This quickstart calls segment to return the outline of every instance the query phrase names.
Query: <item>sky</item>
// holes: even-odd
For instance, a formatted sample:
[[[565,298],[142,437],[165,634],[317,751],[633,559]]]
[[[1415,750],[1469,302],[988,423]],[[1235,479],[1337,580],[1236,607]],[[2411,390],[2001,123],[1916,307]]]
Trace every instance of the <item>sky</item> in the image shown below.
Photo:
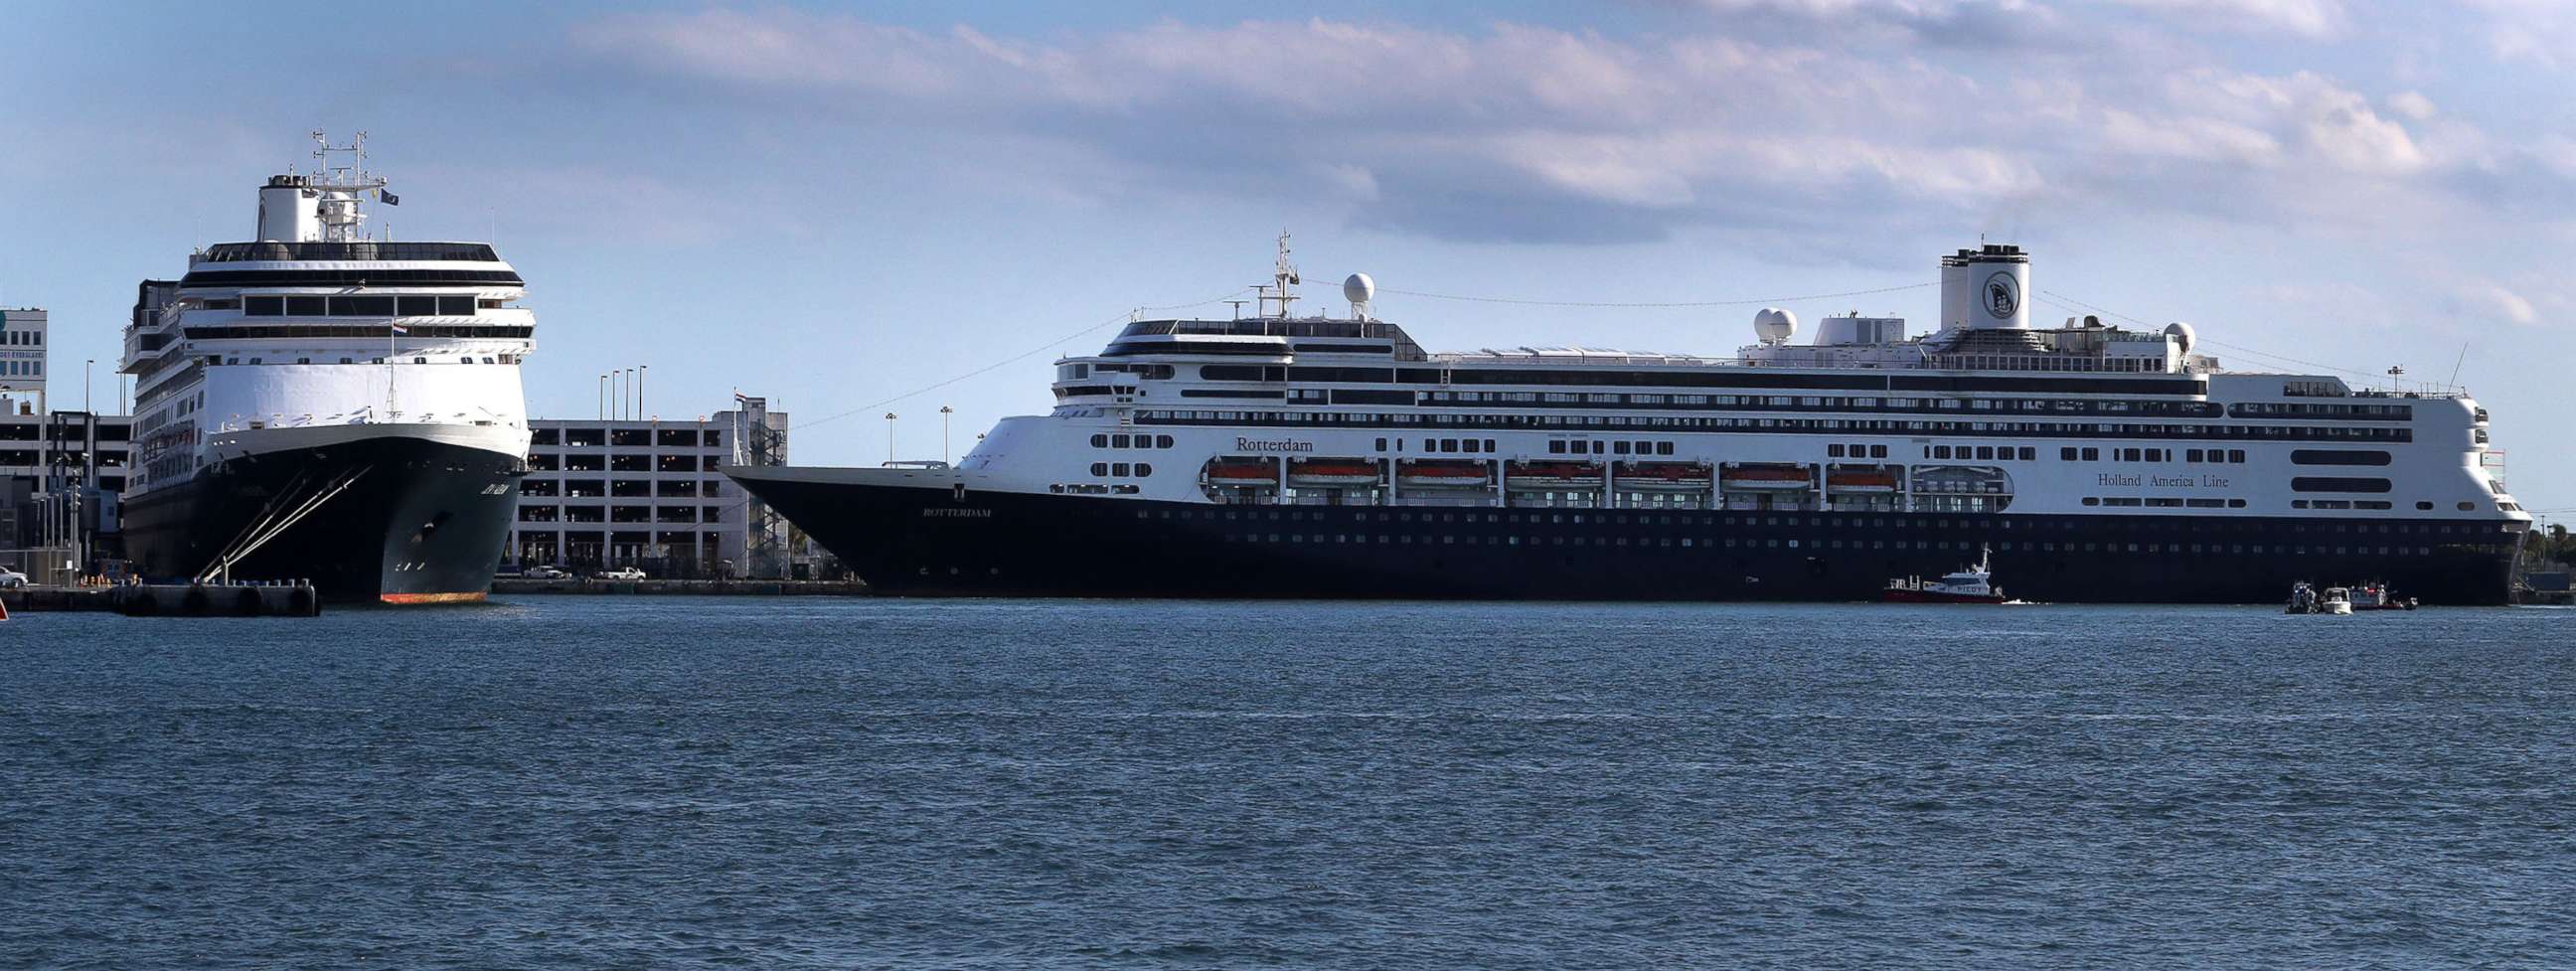
[[[593,417],[602,372],[649,366],[647,413],[682,421],[725,408],[736,389],[792,412],[791,459],[800,464],[871,464],[896,455],[942,455],[941,406],[952,407],[951,455],[1001,416],[1045,411],[1053,356],[1095,350],[1131,312],[1212,316],[1269,272],[1275,236],[1289,231],[1308,309],[1345,313],[1335,281],[1366,271],[1383,290],[1373,309],[1435,350],[1572,344],[1722,355],[1749,341],[1756,306],[1933,318],[1935,287],[1815,299],[1933,282],[1939,253],[1985,240],[2027,246],[2044,318],[2100,308],[2153,324],[2187,320],[2228,367],[2466,385],[2491,411],[2514,491],[2528,508],[2576,511],[2576,457],[2566,449],[2576,237],[2576,3],[2563,0],[1641,0],[1593,3],[1277,3],[441,4],[351,10],[344,4],[0,3],[0,304],[50,309],[57,401],[82,359],[114,360],[138,279],[176,277],[192,248],[252,236],[258,182],[308,158],[308,130],[370,131],[371,160],[403,200],[375,212],[395,238],[489,240],[527,277],[540,345],[525,367],[532,415]],[[1450,299],[1737,305],[1669,307],[1545,306]]]

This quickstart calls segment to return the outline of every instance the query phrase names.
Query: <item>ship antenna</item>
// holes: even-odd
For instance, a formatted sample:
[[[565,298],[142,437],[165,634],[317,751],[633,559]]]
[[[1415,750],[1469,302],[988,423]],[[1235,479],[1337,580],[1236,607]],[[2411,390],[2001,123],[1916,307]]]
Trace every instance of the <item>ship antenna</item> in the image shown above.
[[[1278,303],[1278,318],[1285,319],[1290,316],[1290,304],[1297,299],[1291,288],[1301,282],[1297,269],[1290,261],[1291,249],[1289,245],[1290,235],[1284,228],[1277,239],[1277,253],[1275,259],[1272,293],[1263,298],[1264,302],[1274,301]]]

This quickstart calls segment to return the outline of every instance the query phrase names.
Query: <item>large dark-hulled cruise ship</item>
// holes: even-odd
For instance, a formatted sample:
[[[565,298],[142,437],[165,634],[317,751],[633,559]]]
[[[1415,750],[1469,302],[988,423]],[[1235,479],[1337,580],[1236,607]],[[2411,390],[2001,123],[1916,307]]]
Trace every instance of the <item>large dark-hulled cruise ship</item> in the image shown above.
[[[1135,321],[1097,354],[1058,362],[1052,414],[1003,419],[956,468],[922,462],[882,468],[733,467],[727,472],[886,592],[956,595],[1561,598],[1755,600],[1876,600],[1890,577],[1943,574],[1990,551],[1993,576],[2023,598],[2059,602],[2266,602],[2303,580],[2381,579],[2431,604],[2500,604],[2527,516],[2486,472],[2487,412],[2461,393],[2364,389],[2324,375],[2230,372],[2199,351],[2190,325],[2131,331],[2088,317],[2045,328],[2031,324],[2028,255],[2015,246],[1987,245],[1942,257],[1941,322],[1925,335],[1895,317],[1831,316],[1802,344],[1792,314],[1767,309],[1755,318],[1755,342],[1725,359],[1560,347],[1427,354],[1404,330],[1367,315],[1368,279],[1349,280],[1350,318],[1291,317],[1286,259],[1257,319]]]
[[[258,235],[254,241],[213,245],[194,254],[184,278],[143,283],[127,335],[123,370],[137,377],[136,463],[122,507],[127,550],[140,574],[156,579],[311,580],[326,598],[411,603],[482,599],[501,555],[529,442],[518,364],[532,347],[533,315],[514,303],[525,292],[521,277],[486,244],[378,241],[361,232],[368,202],[398,202],[363,166],[363,134],[348,147],[322,144],[316,173],[277,175],[259,189]],[[354,156],[352,165],[332,166],[338,152]]]

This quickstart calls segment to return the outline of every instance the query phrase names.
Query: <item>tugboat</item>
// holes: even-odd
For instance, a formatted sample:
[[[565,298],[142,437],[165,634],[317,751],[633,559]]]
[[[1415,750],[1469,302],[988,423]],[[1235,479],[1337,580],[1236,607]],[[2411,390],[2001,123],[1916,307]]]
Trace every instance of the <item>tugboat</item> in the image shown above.
[[[1932,582],[1913,577],[1891,579],[1882,595],[1883,602],[1900,603],[1957,603],[2002,604],[2007,602],[2004,592],[1990,584],[1990,548],[1981,547],[1979,561]]]

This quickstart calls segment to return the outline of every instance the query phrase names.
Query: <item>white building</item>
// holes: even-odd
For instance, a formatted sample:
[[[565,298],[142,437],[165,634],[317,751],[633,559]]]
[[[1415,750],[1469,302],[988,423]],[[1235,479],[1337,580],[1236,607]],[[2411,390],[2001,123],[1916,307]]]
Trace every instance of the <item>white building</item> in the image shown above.
[[[753,524],[760,511],[720,472],[723,464],[747,461],[746,445],[774,444],[774,461],[783,462],[788,414],[761,409],[754,398],[752,408],[719,412],[692,420],[531,420],[530,474],[522,481],[520,504],[505,556],[523,566],[558,565],[580,572],[633,565],[658,578],[776,576],[781,566],[752,564]],[[744,442],[748,422],[767,429],[764,443]],[[784,521],[774,521],[772,549],[785,550]]]
[[[47,312],[41,308],[0,309],[0,412],[9,415],[40,415],[45,413]]]

